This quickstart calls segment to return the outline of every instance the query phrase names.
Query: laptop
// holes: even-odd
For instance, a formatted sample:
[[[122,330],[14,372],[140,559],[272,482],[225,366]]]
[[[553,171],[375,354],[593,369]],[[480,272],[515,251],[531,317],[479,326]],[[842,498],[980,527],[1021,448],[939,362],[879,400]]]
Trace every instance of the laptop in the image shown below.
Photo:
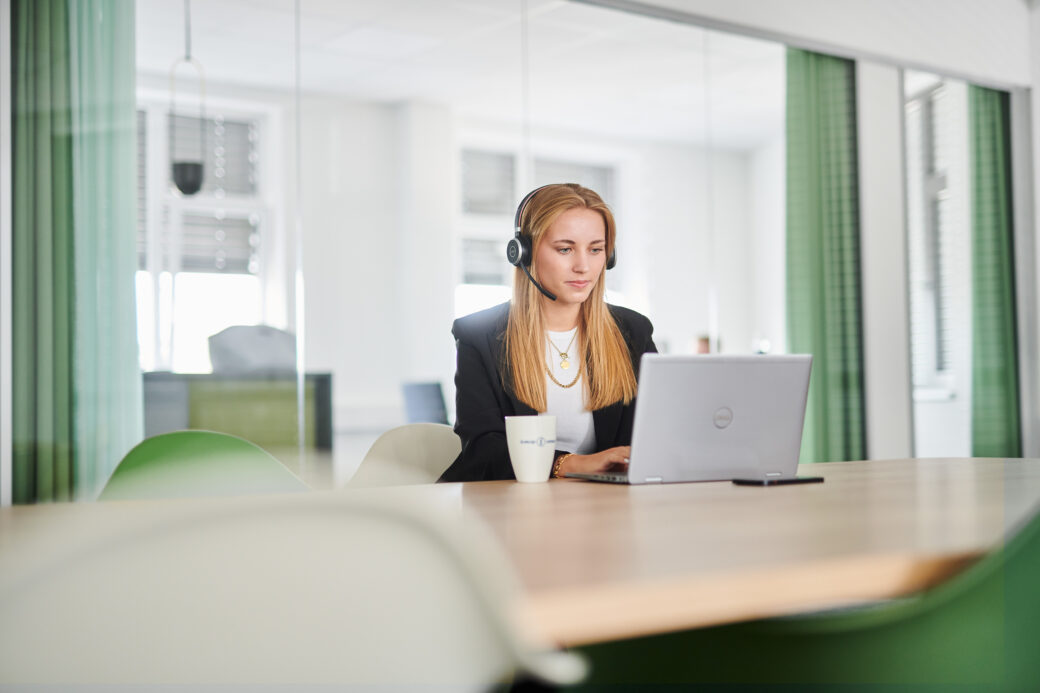
[[[746,479],[779,480],[796,479],[811,368],[812,355],[707,355],[689,356],[646,354],[642,357],[628,471],[565,475],[574,478],[615,483],[640,484]]]

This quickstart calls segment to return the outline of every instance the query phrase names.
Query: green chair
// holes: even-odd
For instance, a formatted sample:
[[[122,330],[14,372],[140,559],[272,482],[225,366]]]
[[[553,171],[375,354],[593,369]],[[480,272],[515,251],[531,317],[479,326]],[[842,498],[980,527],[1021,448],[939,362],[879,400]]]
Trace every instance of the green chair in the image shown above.
[[[99,496],[99,500],[255,495],[305,491],[309,488],[274,457],[253,443],[231,435],[209,431],[189,430],[166,433],[146,439],[136,446],[121,460]]]
[[[954,690],[1014,691],[1040,690],[1040,514],[1006,544],[950,580],[920,595],[871,607],[737,624],[581,648],[592,664],[587,686],[592,690],[634,690],[646,684],[671,684],[677,687],[726,685],[727,689],[759,690],[763,688],[822,691],[875,690],[891,691]]]

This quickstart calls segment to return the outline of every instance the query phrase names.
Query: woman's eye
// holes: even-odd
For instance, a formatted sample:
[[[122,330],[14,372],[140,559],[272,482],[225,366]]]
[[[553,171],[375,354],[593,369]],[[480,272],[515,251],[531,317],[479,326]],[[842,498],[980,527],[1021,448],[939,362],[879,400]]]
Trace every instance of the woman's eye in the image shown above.
[[[565,247],[560,247],[562,248],[558,248],[558,252],[562,254],[567,254],[571,252],[571,248]]]
[[[591,252],[595,253],[599,253],[603,252],[603,248],[593,248],[592,247]]]

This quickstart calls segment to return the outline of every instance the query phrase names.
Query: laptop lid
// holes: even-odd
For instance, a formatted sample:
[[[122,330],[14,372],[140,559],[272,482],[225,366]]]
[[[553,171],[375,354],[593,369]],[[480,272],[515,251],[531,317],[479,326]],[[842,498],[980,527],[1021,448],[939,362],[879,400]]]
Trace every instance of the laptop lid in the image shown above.
[[[646,354],[642,357],[628,474],[631,484],[721,480],[737,478],[788,478],[796,476],[811,369],[811,355],[685,356]]]

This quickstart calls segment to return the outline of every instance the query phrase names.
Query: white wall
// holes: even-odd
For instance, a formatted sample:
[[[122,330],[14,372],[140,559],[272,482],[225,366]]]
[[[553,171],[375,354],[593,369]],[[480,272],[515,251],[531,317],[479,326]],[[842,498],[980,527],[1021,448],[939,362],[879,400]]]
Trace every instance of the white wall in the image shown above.
[[[401,267],[401,242],[397,235],[400,201],[397,193],[399,170],[397,165],[398,125],[394,107],[362,104],[336,98],[304,97],[301,107],[301,155],[303,212],[306,349],[307,370],[333,372],[334,429],[364,429],[397,419],[399,404],[394,387],[406,353],[398,320],[394,319],[396,288]]]
[[[637,233],[640,251],[632,263],[631,275],[645,285],[646,311],[653,321],[657,346],[666,346],[673,353],[696,353],[698,336],[707,335],[711,327],[711,288],[718,302],[718,328],[722,353],[751,354],[758,338],[783,339],[781,334],[770,334],[770,324],[760,322],[761,312],[756,305],[762,283],[782,271],[783,256],[773,256],[770,271],[763,276],[755,249],[769,232],[769,226],[756,226],[755,220],[763,206],[757,202],[752,154],[740,152],[715,152],[710,155],[710,188],[708,180],[708,154],[692,145],[647,145],[638,152],[639,172],[629,193],[639,196],[639,204],[629,211],[629,228],[618,231],[623,239]],[[772,189],[761,188],[757,191],[766,201],[783,193],[782,170],[779,178],[772,179]],[[781,227],[779,241],[784,242]]]
[[[664,16],[683,17],[702,26],[766,38],[833,54],[936,71],[992,86],[1030,86],[1034,77],[1031,69],[1030,8],[1025,0],[745,0],[580,0],[592,4],[642,10],[664,10]]]
[[[753,239],[749,252],[753,255],[755,283],[755,294],[753,302],[753,323],[758,330],[752,337],[754,341],[769,343],[771,353],[785,353],[787,344],[786,333],[786,145],[783,136],[777,138],[754,152],[751,161],[753,195],[752,225]]]
[[[458,153],[453,116],[447,108],[439,105],[409,103],[396,106],[399,174],[394,205],[399,216],[397,231],[401,244],[399,261],[395,263],[396,273],[385,278],[396,287],[395,308],[384,315],[384,324],[395,323],[400,325],[404,357],[395,376],[397,388],[404,381],[438,381],[443,384],[449,412],[453,411],[454,389],[455,345],[449,329],[454,316],[454,292],[457,274],[454,236],[459,196]]]
[[[304,251],[304,276],[306,284],[306,361],[308,370],[333,372],[334,427],[338,432],[381,430],[404,422],[400,386],[405,380],[434,380],[444,382],[450,399],[455,357],[451,334],[455,278],[453,241],[457,159],[452,117],[445,108],[427,104],[381,105],[308,95],[302,103],[302,156]]]

